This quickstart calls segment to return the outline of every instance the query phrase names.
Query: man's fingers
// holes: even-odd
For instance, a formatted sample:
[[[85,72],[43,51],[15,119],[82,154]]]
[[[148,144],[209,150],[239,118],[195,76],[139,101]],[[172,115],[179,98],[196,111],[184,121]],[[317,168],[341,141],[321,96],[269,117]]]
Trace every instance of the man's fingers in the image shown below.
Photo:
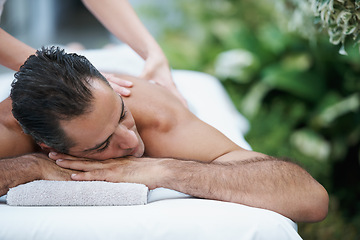
[[[81,171],[91,171],[102,167],[102,163],[98,161],[78,161],[68,160],[58,159],[56,162],[57,165],[63,168],[64,168]]]
[[[75,161],[84,161],[89,159],[85,158],[76,157],[65,154],[54,152],[50,152],[48,155],[48,157],[54,160],[63,159]]]
[[[60,156],[64,154],[60,154],[55,152],[50,152],[48,155],[49,158],[55,160],[62,158],[64,157]]]
[[[106,177],[107,170],[105,169],[96,169],[96,170],[85,172],[74,174],[71,175],[72,180],[81,181],[110,181]]]
[[[75,160],[79,160],[79,158],[75,157],[65,154],[55,152],[51,152],[48,154],[49,158],[50,158],[54,160],[60,159]]]

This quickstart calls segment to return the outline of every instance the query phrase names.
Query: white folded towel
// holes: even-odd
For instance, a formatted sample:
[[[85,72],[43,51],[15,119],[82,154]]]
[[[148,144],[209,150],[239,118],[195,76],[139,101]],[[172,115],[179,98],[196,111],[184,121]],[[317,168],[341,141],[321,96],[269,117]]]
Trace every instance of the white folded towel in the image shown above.
[[[15,206],[109,206],[132,205],[142,205],[147,203],[148,188],[144,184],[126,183],[114,183],[98,181],[53,181],[39,180],[20,185],[9,190],[7,194],[7,204]]]

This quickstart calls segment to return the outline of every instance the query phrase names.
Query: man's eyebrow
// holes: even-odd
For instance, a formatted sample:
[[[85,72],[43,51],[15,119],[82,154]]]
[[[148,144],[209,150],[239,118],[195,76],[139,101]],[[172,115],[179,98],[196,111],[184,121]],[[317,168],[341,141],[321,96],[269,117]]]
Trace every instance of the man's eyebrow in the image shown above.
[[[87,152],[96,150],[102,147],[106,142],[110,141],[110,140],[112,137],[114,133],[112,133],[106,140],[99,144],[98,144],[91,148],[83,150],[83,152]],[[118,123],[120,123],[123,117],[124,109],[125,109],[124,102],[121,96],[119,95],[120,98],[122,103],[122,107],[121,114],[120,114]]]

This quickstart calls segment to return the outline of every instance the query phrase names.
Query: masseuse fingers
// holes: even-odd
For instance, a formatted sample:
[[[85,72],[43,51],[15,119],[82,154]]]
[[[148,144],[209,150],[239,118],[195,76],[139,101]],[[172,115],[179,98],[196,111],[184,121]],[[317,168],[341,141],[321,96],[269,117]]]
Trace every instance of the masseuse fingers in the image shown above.
[[[113,74],[106,73],[102,73],[103,76],[110,82],[120,85],[120,86],[129,88],[133,86],[133,83],[132,82],[118,77]]]
[[[118,77],[112,74],[109,74],[107,78],[107,80],[111,83],[116,84],[123,87],[130,88],[134,85],[133,84],[132,82]]]
[[[112,74],[103,74],[107,79],[114,90],[116,92],[123,96],[128,96],[132,93],[131,92],[128,88],[131,88],[133,85],[134,84],[130,81],[123,79],[119,78]]]
[[[116,84],[110,82],[110,84],[115,92],[116,92],[122,96],[126,97],[130,96],[131,92],[128,88],[122,87]]]

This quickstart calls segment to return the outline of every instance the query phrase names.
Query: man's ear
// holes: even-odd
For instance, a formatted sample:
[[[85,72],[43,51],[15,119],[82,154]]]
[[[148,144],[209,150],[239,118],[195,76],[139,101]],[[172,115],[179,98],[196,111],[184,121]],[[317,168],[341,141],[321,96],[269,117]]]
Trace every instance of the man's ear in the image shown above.
[[[43,151],[48,152],[57,152],[55,149],[50,147],[44,143],[38,143],[38,144],[41,148]]]

